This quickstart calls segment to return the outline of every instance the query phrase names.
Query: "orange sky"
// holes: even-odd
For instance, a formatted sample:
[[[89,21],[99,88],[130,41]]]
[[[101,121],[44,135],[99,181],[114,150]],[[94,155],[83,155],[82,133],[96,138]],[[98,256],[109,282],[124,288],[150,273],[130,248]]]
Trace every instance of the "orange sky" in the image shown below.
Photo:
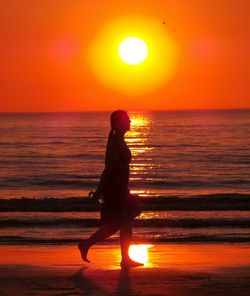
[[[250,23],[249,18],[250,0],[226,0],[212,1],[190,0],[171,1],[165,0],[160,1],[130,0],[123,1],[101,0],[69,0],[12,0],[0,1],[0,96],[1,100],[0,111],[67,111],[110,110],[118,108],[151,110],[168,109],[232,108],[250,108]],[[136,15],[150,18],[159,19],[159,23],[165,22],[165,29],[180,48],[179,61],[175,72],[167,82],[160,88],[140,95],[130,96],[101,84],[90,69],[84,53],[106,22],[118,17]]]

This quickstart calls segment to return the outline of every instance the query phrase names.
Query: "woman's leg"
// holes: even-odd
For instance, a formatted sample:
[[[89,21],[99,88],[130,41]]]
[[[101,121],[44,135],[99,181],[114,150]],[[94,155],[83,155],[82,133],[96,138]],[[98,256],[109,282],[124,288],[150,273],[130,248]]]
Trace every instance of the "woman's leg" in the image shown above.
[[[130,243],[131,245],[132,233],[132,222],[130,221],[126,221],[128,222],[123,222],[120,229],[120,239],[121,253],[122,261],[130,259],[128,254],[129,250]]]
[[[120,231],[120,235],[121,253],[121,258],[122,256],[121,263],[121,267],[128,268],[132,267],[143,266],[143,264],[138,262],[133,261],[129,256],[129,248],[131,243],[132,237],[132,220],[124,222],[121,225]]]
[[[120,229],[120,224],[118,223],[109,222],[105,224],[92,235],[86,240],[78,244],[78,247],[81,253],[82,259],[83,260],[89,262],[90,262],[87,258],[87,256],[89,248],[98,242],[102,241],[109,237],[115,233]]]

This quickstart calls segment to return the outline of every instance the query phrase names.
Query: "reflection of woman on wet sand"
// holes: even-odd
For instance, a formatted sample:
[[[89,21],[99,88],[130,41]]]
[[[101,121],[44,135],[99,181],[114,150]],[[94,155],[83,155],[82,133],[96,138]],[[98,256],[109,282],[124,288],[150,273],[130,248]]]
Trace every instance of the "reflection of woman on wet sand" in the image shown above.
[[[105,224],[86,240],[79,243],[78,247],[81,253],[81,256],[84,261],[89,262],[87,255],[90,248],[92,246],[96,243],[104,240],[120,230],[121,262],[121,267],[134,267],[144,265],[134,261],[129,258],[128,252],[132,236],[132,221],[136,214],[131,216],[131,209],[129,206],[129,190],[128,186],[129,176],[129,164],[131,160],[131,153],[124,139],[125,133],[130,130],[130,120],[126,111],[118,110],[111,114],[111,129],[108,140],[105,163],[105,168],[101,177],[98,188],[93,195],[93,199],[98,200],[102,198],[103,202],[101,210],[101,218],[104,223]]]

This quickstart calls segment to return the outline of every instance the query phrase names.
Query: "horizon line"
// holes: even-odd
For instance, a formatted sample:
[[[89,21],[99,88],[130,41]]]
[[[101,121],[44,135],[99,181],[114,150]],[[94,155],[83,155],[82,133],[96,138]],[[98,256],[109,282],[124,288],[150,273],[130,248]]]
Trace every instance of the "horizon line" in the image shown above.
[[[177,109],[143,109],[125,110],[128,112],[160,112],[183,111],[228,111],[239,110],[246,111],[250,110],[250,106],[245,108],[203,108]],[[91,110],[65,111],[0,111],[0,114],[9,113],[103,113],[112,112],[118,108],[114,109],[102,110]]]

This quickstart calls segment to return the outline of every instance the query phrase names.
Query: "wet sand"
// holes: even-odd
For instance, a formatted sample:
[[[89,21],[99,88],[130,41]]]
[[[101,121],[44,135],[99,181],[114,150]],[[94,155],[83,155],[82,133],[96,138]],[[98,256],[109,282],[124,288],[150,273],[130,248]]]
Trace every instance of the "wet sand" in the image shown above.
[[[60,246],[42,245],[24,246],[14,245],[10,246],[4,245],[0,246],[0,295],[120,295],[198,295],[250,295],[250,245],[238,244],[158,244],[149,249],[149,262],[143,267],[133,269],[128,271],[119,268],[120,257],[118,244],[100,244],[91,249],[89,254],[90,264],[82,262],[78,251],[75,245]]]

